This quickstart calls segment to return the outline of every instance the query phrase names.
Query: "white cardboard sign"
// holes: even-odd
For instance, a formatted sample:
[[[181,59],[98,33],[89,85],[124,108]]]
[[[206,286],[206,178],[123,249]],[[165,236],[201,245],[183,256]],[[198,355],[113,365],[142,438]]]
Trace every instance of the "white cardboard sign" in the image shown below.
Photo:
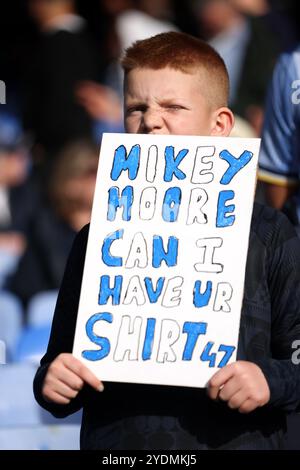
[[[97,179],[79,307],[73,354],[82,361],[103,381],[131,382],[198,387],[203,387],[215,372],[236,358],[246,259],[256,177],[256,170],[260,140],[252,139],[161,135],[105,134],[102,141]]]

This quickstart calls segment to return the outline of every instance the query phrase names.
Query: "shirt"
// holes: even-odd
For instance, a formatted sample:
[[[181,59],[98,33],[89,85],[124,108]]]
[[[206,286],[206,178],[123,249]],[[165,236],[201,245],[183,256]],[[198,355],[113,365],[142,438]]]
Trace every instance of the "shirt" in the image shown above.
[[[266,182],[282,186],[286,186],[299,183],[300,179],[300,47],[292,52],[282,54],[275,68],[270,89],[267,97],[265,119],[262,137],[262,142],[259,160],[259,179]],[[300,220],[300,194],[298,193],[294,201],[298,220]]]

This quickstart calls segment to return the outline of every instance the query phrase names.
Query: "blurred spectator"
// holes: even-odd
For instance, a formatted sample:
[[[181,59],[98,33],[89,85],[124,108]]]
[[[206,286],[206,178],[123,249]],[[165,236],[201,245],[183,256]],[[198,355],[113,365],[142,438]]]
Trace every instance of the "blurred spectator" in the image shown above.
[[[272,21],[273,13],[267,0],[198,0],[196,3],[201,29],[205,37],[223,58],[228,69],[231,83],[230,103],[237,114],[248,120],[257,134],[260,135],[263,117],[263,108],[267,86],[272,74],[273,67],[279,52],[290,42],[284,40],[290,32],[291,28],[287,19],[282,16],[280,26],[281,35],[279,35]],[[285,30],[286,35],[282,34]]]
[[[76,90],[77,100],[86,110],[95,121],[95,138],[98,141],[101,136],[102,132],[124,132],[123,122],[123,114],[120,95],[111,87],[91,81],[81,81]],[[96,124],[98,120],[98,127]]]
[[[116,28],[120,43],[120,47],[121,53],[134,42],[163,32],[177,30],[176,26],[170,22],[166,20],[166,12],[168,8],[168,2],[165,0],[161,1],[155,0],[140,0],[135,2],[131,2],[131,8],[124,8],[116,17]],[[109,0],[103,0],[108,4]]]
[[[29,158],[27,145],[20,126],[16,118],[11,115],[2,113],[0,116],[0,289],[4,283],[6,278],[15,268],[19,258],[23,254],[26,243],[26,234],[30,220],[38,203],[35,192],[32,185],[28,180],[29,166]]]
[[[286,50],[295,46],[298,40],[298,24],[296,27],[292,17],[290,8],[289,1],[279,0],[229,0],[237,9],[249,18],[258,19],[267,27],[272,34],[276,36],[281,50]]]
[[[266,199],[270,205],[285,212],[297,228],[300,234],[300,193],[299,189],[300,183],[300,45],[294,51],[282,54],[274,71],[272,83],[268,94],[265,119],[259,163],[259,179],[264,182]]]
[[[233,127],[230,134],[230,137],[253,138],[257,137],[252,126],[244,119],[239,116],[236,115],[235,118]]]
[[[197,37],[199,34],[199,27],[198,22],[195,16],[194,11],[193,4],[194,0],[189,0],[185,2],[181,0],[171,0],[170,5],[171,15],[170,13],[170,18],[174,23],[180,31],[193,35]]]
[[[89,81],[81,82],[77,89],[77,95],[78,101],[86,110],[92,118],[101,122],[101,127],[102,131],[120,132],[123,131],[122,97],[123,91],[122,87],[123,79],[123,73],[119,64],[119,59],[124,50],[135,41],[149,37],[165,31],[177,30],[176,26],[165,19],[168,14],[170,8],[168,0],[101,0],[102,7],[108,16],[111,26],[108,39],[108,44],[111,49],[111,57],[112,61],[108,67],[105,81],[107,85],[101,85]]]
[[[83,137],[92,137],[92,121],[87,112],[78,103],[75,97],[75,87],[80,80],[97,80],[97,57],[86,28],[85,20],[76,14],[74,0],[28,0],[30,14],[37,24],[41,34],[41,38],[34,56],[28,67],[28,74],[25,89],[24,112],[24,127],[32,131],[36,144],[34,158],[39,161],[51,160],[54,154],[67,143]]]
[[[50,207],[41,208],[32,222],[28,236],[27,248],[18,266],[17,271],[8,282],[6,287],[18,296],[26,304],[33,295],[44,290],[57,289],[61,282],[67,257],[76,233],[84,225],[89,222],[90,218],[98,160],[98,148],[89,141],[81,141],[69,145],[63,150],[56,160],[50,180],[49,187],[49,199],[51,203]]]
[[[19,255],[23,252],[26,241],[26,232],[36,204],[35,195],[28,182],[28,178],[30,162],[26,140],[23,134],[19,123],[15,117],[7,114],[0,114],[0,249],[7,250]]]
[[[271,80],[273,69],[279,54],[285,50],[294,46],[297,39],[297,33],[292,22],[284,12],[272,6],[272,2],[268,0],[230,0],[242,13],[246,14],[250,28],[250,40],[249,40],[236,101],[234,105],[235,112],[247,118],[259,135],[261,134],[263,119],[263,111],[267,89]]]
[[[232,5],[230,1],[224,0],[211,0],[209,1],[201,2],[199,12],[202,29],[201,30],[205,37],[210,43],[220,54],[224,60],[229,73],[230,83],[230,104],[232,105],[235,101],[245,54],[250,33],[245,15],[240,12]]]

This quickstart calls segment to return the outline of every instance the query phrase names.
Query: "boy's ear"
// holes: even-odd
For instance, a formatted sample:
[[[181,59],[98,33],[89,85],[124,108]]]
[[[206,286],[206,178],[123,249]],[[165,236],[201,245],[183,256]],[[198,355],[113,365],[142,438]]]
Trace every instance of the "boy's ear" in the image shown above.
[[[213,122],[211,131],[211,135],[214,136],[227,136],[229,135],[234,124],[234,116],[232,112],[229,108],[225,107],[221,107],[215,111],[213,118]]]

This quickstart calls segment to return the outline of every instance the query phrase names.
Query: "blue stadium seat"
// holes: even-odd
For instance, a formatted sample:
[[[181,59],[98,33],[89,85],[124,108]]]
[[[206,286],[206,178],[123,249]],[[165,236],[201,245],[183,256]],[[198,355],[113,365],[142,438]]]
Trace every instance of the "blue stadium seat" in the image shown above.
[[[41,358],[45,354],[47,347],[48,343],[50,334],[51,326],[49,323],[48,325],[36,327],[31,327],[29,326],[24,329],[22,333],[14,355],[14,361],[19,363],[21,362],[25,363],[26,362],[38,366]]]
[[[31,427],[24,426],[15,428],[0,428],[0,450],[79,450],[79,445],[80,425],[68,425],[62,424],[60,425],[42,425]]]
[[[0,364],[4,362],[9,362],[14,352],[22,330],[23,316],[23,310],[20,302],[18,298],[13,295],[9,293],[4,291],[0,291],[0,340],[2,341],[1,346],[2,357],[3,355],[3,347],[6,346],[6,361],[1,360],[2,358],[0,357]]]
[[[63,424],[74,425],[80,425],[82,418],[82,410],[80,410],[75,413],[71,414],[64,418],[56,418],[50,413],[46,410],[42,408],[40,408],[40,420],[41,424],[46,425],[57,425],[63,423]]]
[[[8,364],[0,366],[0,427],[31,425],[36,425],[40,424],[40,406],[35,402],[32,389],[33,378],[35,374],[36,368],[29,364]]]
[[[0,366],[0,450],[50,450],[59,449],[74,450],[79,449],[79,437],[80,431],[81,411],[64,419],[55,419],[38,405],[34,398],[32,388],[33,379],[37,368],[30,364],[9,364]]]
[[[47,291],[41,292],[33,296],[29,303],[27,311],[27,319],[28,325],[38,327],[47,325],[51,324],[58,294],[57,289],[52,291]]]

